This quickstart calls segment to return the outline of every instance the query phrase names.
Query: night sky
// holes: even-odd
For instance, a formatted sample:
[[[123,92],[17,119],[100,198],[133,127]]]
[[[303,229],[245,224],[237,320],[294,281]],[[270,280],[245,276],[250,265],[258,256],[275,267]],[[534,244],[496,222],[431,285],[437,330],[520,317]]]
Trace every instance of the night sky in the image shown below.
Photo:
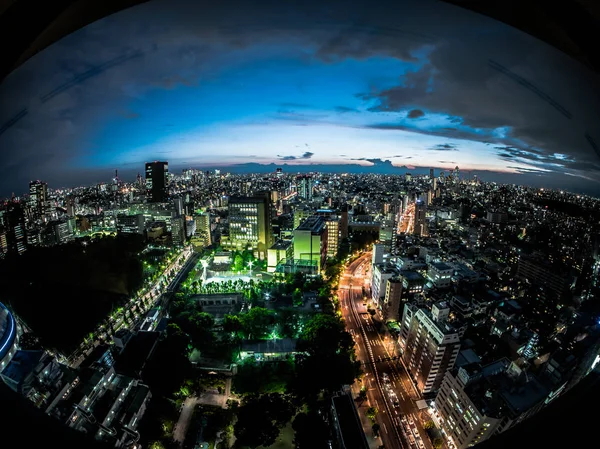
[[[53,187],[108,181],[117,167],[124,178],[136,176],[146,160],[168,160],[172,171],[187,167],[234,171],[270,171],[281,165],[288,171],[332,171],[400,173],[459,167],[468,175],[475,173],[488,180],[563,188],[577,191],[600,192],[600,97],[595,78],[575,61],[538,40],[491,19],[448,5],[428,0],[396,2],[393,8],[374,7],[375,2],[329,2],[326,8],[316,1],[293,3],[232,1],[209,8],[186,0],[153,1],[113,15],[68,36],[28,61],[0,85],[0,146],[4,158],[0,175],[0,195],[25,192],[30,179],[44,179]]]

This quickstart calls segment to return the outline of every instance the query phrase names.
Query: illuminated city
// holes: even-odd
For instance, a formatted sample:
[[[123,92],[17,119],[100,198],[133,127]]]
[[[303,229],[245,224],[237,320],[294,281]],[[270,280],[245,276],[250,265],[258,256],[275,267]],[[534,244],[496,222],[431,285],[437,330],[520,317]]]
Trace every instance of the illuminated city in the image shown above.
[[[78,447],[141,449],[447,449],[514,447],[533,428],[540,439],[539,422],[559,410],[562,418],[587,416],[581,405],[563,406],[583,391],[597,392],[600,364],[600,156],[595,140],[600,114],[593,97],[581,94],[594,82],[575,61],[506,25],[446,3],[405,1],[387,14],[369,13],[350,2],[338,13],[310,2],[291,13],[280,4],[260,3],[264,16],[242,3],[231,9],[157,0],[140,4],[92,22],[21,62],[0,84],[0,142],[4,155],[0,211],[0,370],[2,401],[24,407],[17,421],[38,420],[53,431],[38,431],[51,447],[62,447],[59,433]],[[457,23],[439,25],[445,16]]]

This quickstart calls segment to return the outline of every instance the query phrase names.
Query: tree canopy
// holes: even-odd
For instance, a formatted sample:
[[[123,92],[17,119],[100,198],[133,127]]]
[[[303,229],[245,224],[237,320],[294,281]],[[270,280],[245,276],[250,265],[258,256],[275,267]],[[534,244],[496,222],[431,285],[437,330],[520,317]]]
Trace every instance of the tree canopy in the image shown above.
[[[343,322],[337,317],[326,314],[317,314],[305,326],[300,338],[297,343],[297,350],[307,355],[298,357],[296,375],[291,388],[298,396],[307,400],[313,400],[321,391],[332,392],[337,391],[344,385],[353,383],[360,373],[360,362],[356,361],[354,349],[354,342],[351,336],[345,331]]]
[[[266,447],[272,445],[277,438],[282,427],[291,419],[295,412],[295,407],[287,396],[275,393],[247,396],[238,410],[237,417],[237,421],[234,427],[234,433],[236,437],[236,447],[241,448],[255,448],[262,445]]]

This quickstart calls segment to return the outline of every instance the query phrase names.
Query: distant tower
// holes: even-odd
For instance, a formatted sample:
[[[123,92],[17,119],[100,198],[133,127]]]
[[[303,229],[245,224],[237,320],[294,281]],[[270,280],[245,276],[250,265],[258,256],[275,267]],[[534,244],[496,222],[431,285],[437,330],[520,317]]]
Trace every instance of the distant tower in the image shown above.
[[[435,176],[434,175],[434,169],[432,168],[430,168],[430,179],[433,180]]]
[[[167,202],[167,184],[168,162],[154,161],[145,164],[146,186],[148,198],[149,202]]]
[[[457,182],[460,178],[460,173],[459,168],[460,167],[456,166],[454,172],[454,177],[456,181],[457,179]]]

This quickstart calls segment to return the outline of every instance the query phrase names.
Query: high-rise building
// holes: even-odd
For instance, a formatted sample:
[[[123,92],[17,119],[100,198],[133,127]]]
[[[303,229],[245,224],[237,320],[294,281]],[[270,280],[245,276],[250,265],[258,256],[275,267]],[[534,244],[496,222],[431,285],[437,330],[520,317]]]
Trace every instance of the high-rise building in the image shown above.
[[[252,197],[233,197],[229,198],[228,208],[229,212],[229,246],[233,249],[250,249],[257,252],[260,259],[264,259],[267,254],[267,250],[273,243],[273,235],[271,227],[271,202],[268,194]]]
[[[304,220],[310,217],[315,213],[313,209],[309,207],[299,207],[295,209],[294,210],[294,229],[301,225]]]
[[[196,234],[202,241],[204,247],[210,246],[212,243],[210,213],[205,212],[195,216],[196,228]]]
[[[526,279],[530,282],[537,285],[542,288],[547,297],[560,298],[568,292],[572,279],[568,272],[561,270],[560,267],[553,266],[542,254],[535,254],[531,255],[520,255],[517,268],[517,276]]]
[[[432,168],[430,168],[430,175],[429,175],[431,180],[435,179],[434,178],[434,169]]]
[[[425,202],[418,200],[415,205],[414,223],[414,227],[413,234],[421,236],[427,236],[428,234],[426,218],[426,214],[427,208]]]
[[[313,189],[314,185],[312,176],[308,175],[299,175],[297,178],[297,186],[298,196],[308,201],[311,201],[313,197]]]
[[[403,312],[399,342],[402,349],[402,356],[410,375],[420,392],[427,395],[437,391],[442,382],[445,372],[453,367],[460,348],[460,339],[458,331],[448,324],[444,318],[448,314],[442,313],[447,309],[443,303],[437,309],[435,316],[429,310],[420,308],[414,305],[405,303]]]
[[[174,210],[177,216],[185,215],[184,214],[184,199],[182,196],[178,196],[174,198],[173,199],[173,204]]]
[[[136,234],[143,235],[145,230],[145,218],[143,214],[130,215],[122,214],[118,214],[116,220],[116,227],[118,233],[127,234]]]
[[[372,265],[372,277],[371,286],[372,300],[378,307],[381,301],[385,298],[387,281],[392,278],[398,275],[399,273],[396,267],[385,263]]]
[[[48,187],[47,183],[38,180],[30,182],[29,187],[29,207],[31,216],[34,221],[46,221],[50,218],[47,217],[48,203],[49,199],[48,194]]]
[[[524,372],[513,363],[505,358],[484,366],[476,361],[446,372],[433,406],[436,419],[444,433],[457,449],[465,449],[475,445],[518,424],[541,409],[549,392],[532,374]]]
[[[153,162],[149,162],[145,164],[145,169],[146,187],[148,199],[149,202],[166,202],[168,195],[167,184],[168,162],[155,161]]]
[[[6,230],[1,227],[0,228],[0,258],[4,258],[8,252],[8,245],[7,234]]]
[[[20,203],[12,202],[8,206],[4,215],[4,224],[6,231],[6,237],[8,248],[8,253],[22,255],[27,249],[27,243],[25,220],[25,215]]]
[[[332,258],[336,257],[339,248],[340,236],[340,221],[338,217],[330,216],[325,218],[327,229],[327,257]]]
[[[294,244],[294,262],[298,264],[304,261],[312,261],[316,268],[318,274],[321,270],[326,262],[327,254],[327,230],[326,223],[323,217],[319,216],[313,216],[303,221],[301,225],[294,230],[293,238]]]
[[[402,281],[401,277],[394,277],[387,280],[385,293],[384,304],[382,308],[383,314],[385,320],[397,321],[400,317],[400,305],[402,301]]]
[[[185,244],[186,238],[185,217],[181,216],[176,217],[172,218],[171,224],[172,240],[174,246],[181,246]]]
[[[384,256],[386,252],[386,249],[384,244],[374,244],[373,246],[372,259],[372,263],[373,265],[380,264],[384,262]]]

